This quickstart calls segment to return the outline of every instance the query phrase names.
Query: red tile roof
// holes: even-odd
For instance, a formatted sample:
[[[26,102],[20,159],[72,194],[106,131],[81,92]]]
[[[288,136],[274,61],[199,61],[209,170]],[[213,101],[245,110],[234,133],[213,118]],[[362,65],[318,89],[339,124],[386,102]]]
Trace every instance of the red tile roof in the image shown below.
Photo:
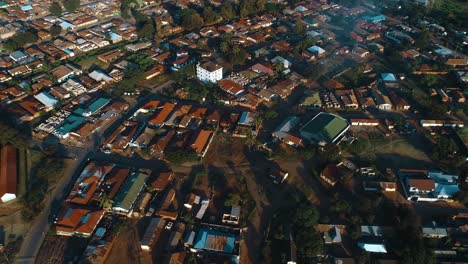
[[[173,110],[175,108],[175,104],[173,103],[165,103],[162,110],[152,119],[148,122],[151,124],[158,125],[163,125],[164,122]]]
[[[7,193],[12,194],[16,194],[17,190],[17,149],[11,145],[8,144],[3,146],[0,151],[0,157],[1,161],[0,170],[0,197]]]
[[[200,130],[197,137],[195,141],[191,146],[199,155],[203,155],[204,154],[209,141],[211,137],[213,132],[208,130]]]
[[[66,204],[62,209],[56,222],[56,229],[58,233],[66,233],[70,235],[77,233],[87,236],[90,236],[102,218],[104,214],[104,210],[93,210],[85,208],[78,207],[74,207],[68,204]]]

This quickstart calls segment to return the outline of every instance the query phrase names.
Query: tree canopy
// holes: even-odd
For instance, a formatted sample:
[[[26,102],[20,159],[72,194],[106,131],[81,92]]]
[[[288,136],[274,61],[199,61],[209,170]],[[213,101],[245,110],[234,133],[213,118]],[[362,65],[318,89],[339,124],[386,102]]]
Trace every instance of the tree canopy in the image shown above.
[[[204,22],[203,19],[197,11],[193,9],[183,9],[181,13],[181,25],[184,29],[189,30],[193,30],[198,29],[202,27]]]
[[[63,4],[66,11],[71,12],[73,12],[79,9],[80,5],[80,0],[63,0]]]
[[[57,16],[57,17],[61,16],[61,15],[63,11],[61,6],[58,2],[54,2],[50,5],[49,10],[49,11],[53,16]]]
[[[50,29],[50,33],[52,38],[53,38],[60,35],[61,31],[62,31],[62,27],[61,26],[57,24],[53,24]]]

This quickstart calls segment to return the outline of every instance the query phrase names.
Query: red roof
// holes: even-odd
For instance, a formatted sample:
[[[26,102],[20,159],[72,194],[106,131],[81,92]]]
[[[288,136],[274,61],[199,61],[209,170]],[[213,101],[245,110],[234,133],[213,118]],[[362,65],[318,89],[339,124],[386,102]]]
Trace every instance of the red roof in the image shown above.
[[[419,190],[430,191],[435,189],[435,184],[434,180],[430,179],[409,179],[409,183],[410,187],[413,187],[418,189]]]
[[[78,207],[74,207],[68,204],[66,204],[62,209],[56,222],[56,228],[57,232],[67,233],[71,235],[78,233],[82,234],[86,236],[90,236],[102,218],[104,214],[104,210],[93,210],[85,208]]]
[[[172,178],[174,174],[171,172],[161,172],[157,178],[150,185],[158,191],[164,190],[172,179]]]
[[[226,92],[233,95],[236,95],[243,91],[244,89],[242,86],[237,83],[233,81],[228,79],[223,79],[225,80],[221,80],[219,84],[221,88],[222,89]]]
[[[148,122],[155,125],[162,125],[163,123],[167,118],[175,107],[175,104],[173,103],[165,103],[162,110],[152,119]]]
[[[17,190],[17,149],[11,145],[5,145],[1,148],[0,153],[1,164],[0,169],[0,197],[6,194],[16,194]]]
[[[197,137],[195,141],[191,146],[199,155],[203,155],[210,139],[213,132],[208,130],[200,130]]]

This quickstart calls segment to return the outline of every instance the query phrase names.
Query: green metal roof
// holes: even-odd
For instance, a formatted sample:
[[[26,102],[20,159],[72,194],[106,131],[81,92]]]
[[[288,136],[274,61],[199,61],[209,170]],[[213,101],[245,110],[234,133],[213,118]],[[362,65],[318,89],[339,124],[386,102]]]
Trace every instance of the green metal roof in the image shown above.
[[[127,178],[123,185],[121,187],[118,193],[114,199],[114,203],[113,207],[118,207],[130,211],[132,206],[140,193],[141,190],[145,183],[148,178],[148,174],[138,173],[139,174],[134,174]]]
[[[346,129],[349,125],[347,121],[339,117],[332,114],[322,112],[318,114],[300,130],[305,133],[315,134],[324,141],[328,142],[332,142],[338,135]]]
[[[83,124],[86,120],[84,117],[72,114],[68,116],[56,130],[60,135],[65,135],[73,131],[78,128],[81,124]]]

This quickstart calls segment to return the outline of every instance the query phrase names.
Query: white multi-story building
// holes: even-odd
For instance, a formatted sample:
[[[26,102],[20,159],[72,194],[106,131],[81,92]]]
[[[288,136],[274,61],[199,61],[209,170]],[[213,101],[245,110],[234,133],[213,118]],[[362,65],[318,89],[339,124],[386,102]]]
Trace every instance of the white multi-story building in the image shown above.
[[[208,61],[203,63],[198,63],[196,68],[197,72],[197,77],[200,81],[204,82],[208,82],[215,83],[219,81],[223,78],[222,75],[223,68],[222,66],[212,62]]]

